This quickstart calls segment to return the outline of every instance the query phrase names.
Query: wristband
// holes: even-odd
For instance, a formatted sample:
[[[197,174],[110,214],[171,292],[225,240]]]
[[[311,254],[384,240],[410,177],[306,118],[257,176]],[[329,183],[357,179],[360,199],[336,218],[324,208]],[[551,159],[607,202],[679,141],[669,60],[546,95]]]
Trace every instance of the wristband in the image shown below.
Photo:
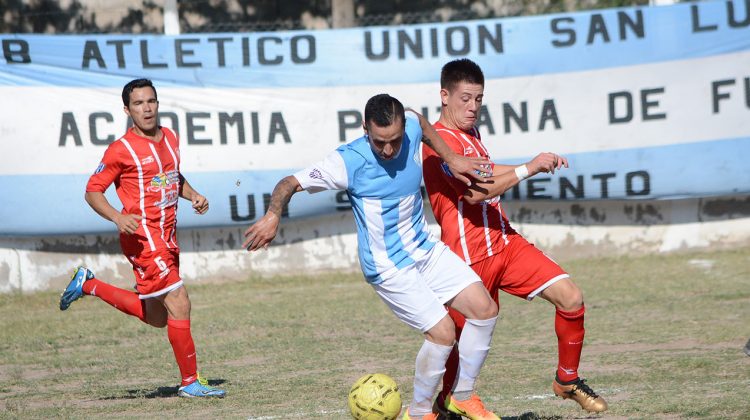
[[[515,168],[515,173],[519,181],[521,181],[527,178],[528,178],[529,174],[527,166],[525,164],[519,166]]]

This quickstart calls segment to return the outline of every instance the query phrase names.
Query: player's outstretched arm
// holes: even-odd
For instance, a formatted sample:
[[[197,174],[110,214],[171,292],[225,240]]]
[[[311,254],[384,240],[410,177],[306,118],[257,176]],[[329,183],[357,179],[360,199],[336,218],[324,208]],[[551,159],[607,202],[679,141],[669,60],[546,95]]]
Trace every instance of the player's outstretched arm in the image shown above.
[[[495,165],[494,175],[481,182],[475,183],[468,188],[464,195],[464,199],[471,204],[475,204],[500,195],[516,185],[522,180],[542,172],[554,173],[554,171],[563,167],[569,167],[567,159],[564,157],[553,153],[545,152],[538,155],[533,159],[525,164],[519,166],[501,165]]]
[[[446,163],[456,179],[471,186],[471,179],[479,181],[488,175],[487,168],[491,163],[486,158],[470,157],[466,157],[455,153],[445,142],[425,117],[410,108],[409,111],[413,112],[418,116],[423,135],[422,141],[436,152],[442,160]]]
[[[179,176],[180,182],[179,196],[190,201],[191,201],[193,208],[197,214],[204,214],[208,211],[209,205],[208,201],[206,197],[198,193],[188,182],[181,173]]]
[[[117,227],[120,233],[132,234],[135,233],[142,219],[141,215],[131,214],[123,214],[112,207],[106,198],[103,193],[90,191],[85,194],[85,201],[91,206],[94,211],[104,218],[114,223]]]
[[[265,215],[252,225],[244,232],[245,240],[242,246],[249,251],[253,251],[263,248],[267,248],[268,245],[276,236],[283,209],[289,202],[292,196],[297,192],[302,191],[302,187],[294,176],[287,176],[277,183],[272,193],[268,209]]]

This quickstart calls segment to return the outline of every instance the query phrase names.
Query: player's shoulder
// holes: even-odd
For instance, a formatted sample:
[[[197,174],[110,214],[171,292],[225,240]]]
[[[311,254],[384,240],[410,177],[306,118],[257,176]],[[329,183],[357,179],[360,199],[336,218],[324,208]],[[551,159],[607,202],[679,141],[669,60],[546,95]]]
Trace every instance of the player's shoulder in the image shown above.
[[[165,136],[168,139],[173,142],[178,142],[179,138],[178,134],[173,130],[170,128],[162,126],[160,126],[160,128],[162,132]]]

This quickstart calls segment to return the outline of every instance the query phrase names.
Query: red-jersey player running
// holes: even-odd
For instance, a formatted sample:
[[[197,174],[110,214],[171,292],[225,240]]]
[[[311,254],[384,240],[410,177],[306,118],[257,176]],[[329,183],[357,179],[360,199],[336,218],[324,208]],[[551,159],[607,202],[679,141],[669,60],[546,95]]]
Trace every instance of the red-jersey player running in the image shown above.
[[[136,292],[121,289],[99,280],[86,267],[78,267],[74,273],[70,283],[61,296],[60,309],[67,310],[70,304],[84,295],[96,296],[117,309],[157,328],[167,327],[167,335],[173,350],[182,379],[177,395],[185,397],[224,397],[225,392],[208,385],[207,381],[198,376],[195,347],[190,328],[190,314],[191,302],[179,273],[179,249],[176,236],[176,215],[178,196],[190,200],[195,211],[203,215],[208,209],[208,200],[192,188],[179,171],[180,159],[178,139],[172,130],[158,126],[158,103],[156,90],[149,79],[135,79],[124,86],[122,93],[125,113],[132,119],[133,125],[124,136],[109,145],[101,162],[87,183],[85,199],[97,213],[117,226],[123,253],[132,265],[136,281]],[[113,182],[123,207],[122,211],[115,210],[103,194]]]
[[[555,394],[565,399],[570,398],[579,403],[583,409],[593,412],[601,412],[607,410],[607,403],[590,388],[577,374],[584,336],[584,306],[582,293],[562,268],[512,229],[500,203],[499,196],[522,180],[541,172],[552,172],[569,164],[564,157],[551,153],[541,153],[528,163],[518,166],[494,165],[490,182],[473,183],[471,187],[456,181],[431,149],[423,147],[423,161],[424,180],[435,217],[442,229],[442,240],[478,274],[497,303],[499,290],[529,300],[539,296],[555,305],[555,329],[558,339],[558,367],[552,386]],[[467,58],[448,62],[441,71],[441,116],[434,126],[446,143],[458,154],[475,157],[489,157],[487,150],[482,143],[475,123],[482,104],[484,89],[484,76],[479,66]],[[441,392],[435,406],[446,418],[456,418],[443,409],[443,400],[450,393],[456,374],[458,356],[455,350],[448,362]],[[461,315],[451,310],[458,336],[464,322]]]

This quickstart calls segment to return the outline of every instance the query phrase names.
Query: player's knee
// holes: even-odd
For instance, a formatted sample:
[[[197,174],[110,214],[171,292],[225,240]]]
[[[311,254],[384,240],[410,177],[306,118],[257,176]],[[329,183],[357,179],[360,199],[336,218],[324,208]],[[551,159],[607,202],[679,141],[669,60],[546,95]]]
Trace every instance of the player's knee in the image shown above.
[[[452,346],[456,340],[455,325],[449,316],[447,316],[439,322],[425,333],[426,338],[430,341],[445,346]]]
[[[484,306],[478,315],[477,319],[488,319],[492,318],[497,317],[499,312],[499,308],[497,304],[491,299],[489,299]]]
[[[569,288],[566,292],[561,298],[558,305],[558,309],[568,312],[575,311],[579,309],[583,306],[583,295],[581,290],[577,286],[573,285],[573,287]]]

